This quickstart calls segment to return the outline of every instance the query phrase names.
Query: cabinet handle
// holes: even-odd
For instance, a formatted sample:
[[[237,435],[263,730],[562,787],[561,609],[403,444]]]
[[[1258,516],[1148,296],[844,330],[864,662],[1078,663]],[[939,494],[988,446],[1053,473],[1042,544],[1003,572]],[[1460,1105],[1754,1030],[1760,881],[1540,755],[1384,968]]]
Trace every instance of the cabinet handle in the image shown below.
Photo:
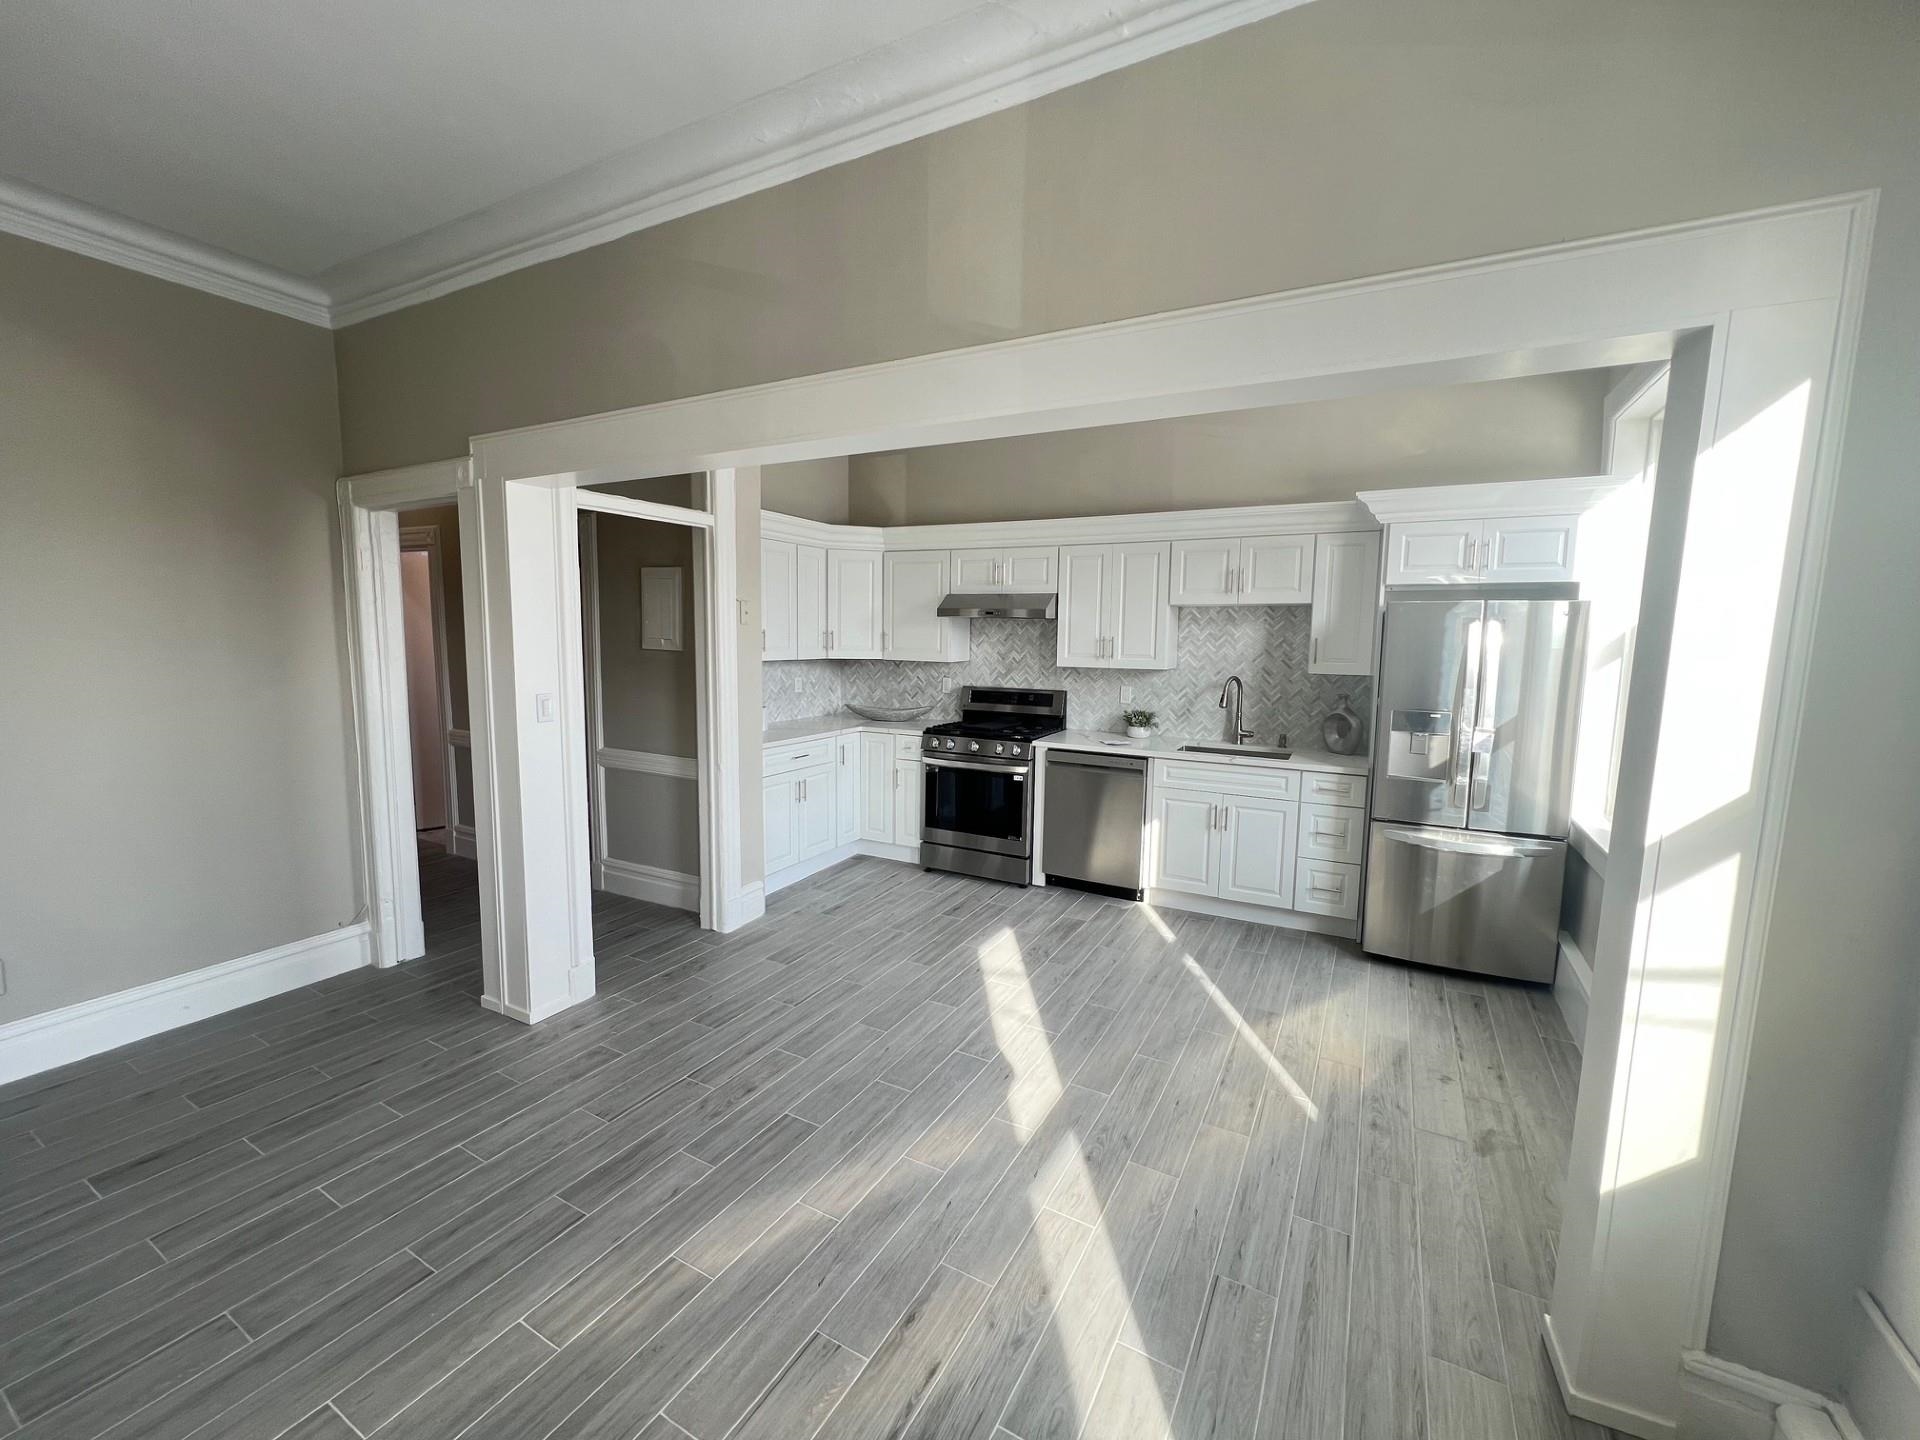
[[[806,798],[806,793],[807,783],[805,779],[801,779],[798,783],[796,797],[799,801],[804,802]]]
[[[1319,659],[1320,642],[1318,637],[1314,637],[1311,642],[1310,659],[1310,664],[1317,664]]]

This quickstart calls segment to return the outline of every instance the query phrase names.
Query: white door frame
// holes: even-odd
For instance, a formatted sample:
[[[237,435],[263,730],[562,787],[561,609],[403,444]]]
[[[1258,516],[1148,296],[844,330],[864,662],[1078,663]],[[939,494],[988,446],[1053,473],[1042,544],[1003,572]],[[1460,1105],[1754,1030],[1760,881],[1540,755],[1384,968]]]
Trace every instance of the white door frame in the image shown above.
[[[532,1017],[563,1004],[587,904],[577,556],[572,544],[575,486],[707,471],[713,690],[702,730],[714,781],[707,830],[722,904],[705,918],[724,927],[747,916],[761,858],[742,854],[743,796],[756,796],[758,745],[744,746],[734,711],[740,640],[759,624],[740,601],[732,468],[1667,357],[1685,335],[1695,424],[1670,411],[1623,758],[1617,814],[1552,1315],[1551,1351],[1572,1411],[1647,1437],[1674,1433],[1681,1352],[1703,1347],[1812,634],[1876,197],[1866,193],[981,346],[478,437],[471,450],[486,552],[470,569],[488,595],[468,608],[472,655],[485,660],[496,705],[475,710],[475,772],[492,774],[492,816],[482,806],[481,865],[498,876],[507,987],[541,999],[513,1012]],[[1661,958],[1684,935],[1687,907],[1661,884],[1677,838],[1648,833],[1652,781],[1685,759],[1688,728],[1709,734],[1721,717],[1669,682],[1668,651],[1698,619],[1692,506],[1723,487],[1735,456],[1770,493],[1781,541],[1734,578],[1766,589],[1775,617],[1749,666],[1764,709],[1741,807],[1719,830],[1743,877],[1702,960],[1716,1002],[1685,1072],[1696,1135],[1659,1173],[1658,1199],[1622,1167],[1673,1142],[1673,1114],[1658,1107],[1661,1020],[1644,1008],[1659,995]],[[1756,455],[1740,451],[1741,429],[1768,378],[1798,380],[1788,442]],[[535,873],[523,856],[578,847],[576,868]],[[529,725],[537,696],[559,694],[562,726]]]

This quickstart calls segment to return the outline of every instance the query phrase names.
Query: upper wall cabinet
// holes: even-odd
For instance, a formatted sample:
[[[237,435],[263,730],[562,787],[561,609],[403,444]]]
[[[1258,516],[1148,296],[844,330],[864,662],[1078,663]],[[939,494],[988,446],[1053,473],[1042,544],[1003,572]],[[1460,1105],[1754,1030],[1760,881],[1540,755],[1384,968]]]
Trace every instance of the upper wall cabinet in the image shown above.
[[[1171,547],[1165,543],[1127,543],[1103,545],[1063,546],[1060,550],[1060,594],[1056,632],[1058,664],[1063,667],[1096,668],[1168,669],[1175,664],[1174,628],[1170,600]]]
[[[963,593],[1051,593],[1059,590],[1058,549],[1052,546],[956,550],[951,553],[953,590]]]
[[[970,626],[966,619],[943,618],[936,614],[940,603],[950,591],[951,551],[892,551],[884,552],[882,653],[886,659],[946,662],[965,660],[970,657]]]
[[[1170,603],[1181,606],[1306,604],[1312,600],[1315,536],[1308,534],[1211,538],[1173,541]]]
[[[1380,537],[1376,531],[1318,535],[1315,540],[1309,669],[1313,674],[1371,674],[1376,613],[1378,608]]]
[[[1388,526],[1387,585],[1568,581],[1574,579],[1575,546],[1579,517],[1571,514],[1401,521]]]
[[[788,660],[797,658],[797,599],[796,584],[797,546],[790,542],[764,539],[761,548],[762,655],[764,660]]]
[[[881,553],[877,550],[839,550],[768,538],[762,541],[763,660],[838,658],[879,658],[881,654],[882,582]]]
[[[883,557],[880,551],[831,549],[827,552],[826,579],[827,613],[826,655],[830,658],[880,658],[883,653]]]

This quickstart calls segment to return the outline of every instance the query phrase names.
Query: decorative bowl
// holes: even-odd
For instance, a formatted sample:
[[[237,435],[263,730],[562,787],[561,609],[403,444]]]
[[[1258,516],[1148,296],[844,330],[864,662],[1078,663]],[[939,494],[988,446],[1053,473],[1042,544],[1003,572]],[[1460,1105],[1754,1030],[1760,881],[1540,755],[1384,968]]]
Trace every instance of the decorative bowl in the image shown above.
[[[905,722],[924,716],[937,707],[937,702],[915,706],[887,706],[862,704],[847,702],[846,708],[860,717],[879,722]]]

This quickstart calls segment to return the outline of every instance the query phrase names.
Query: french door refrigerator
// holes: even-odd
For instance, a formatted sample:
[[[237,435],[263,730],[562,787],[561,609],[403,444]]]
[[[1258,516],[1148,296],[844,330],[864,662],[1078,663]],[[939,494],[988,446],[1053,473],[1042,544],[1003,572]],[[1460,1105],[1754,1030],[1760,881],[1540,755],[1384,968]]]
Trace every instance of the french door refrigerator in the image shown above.
[[[1368,952],[1453,969],[1547,983],[1554,978],[1586,611],[1567,585],[1389,591],[1384,613],[1376,736],[1381,737],[1374,779],[1361,943]]]

